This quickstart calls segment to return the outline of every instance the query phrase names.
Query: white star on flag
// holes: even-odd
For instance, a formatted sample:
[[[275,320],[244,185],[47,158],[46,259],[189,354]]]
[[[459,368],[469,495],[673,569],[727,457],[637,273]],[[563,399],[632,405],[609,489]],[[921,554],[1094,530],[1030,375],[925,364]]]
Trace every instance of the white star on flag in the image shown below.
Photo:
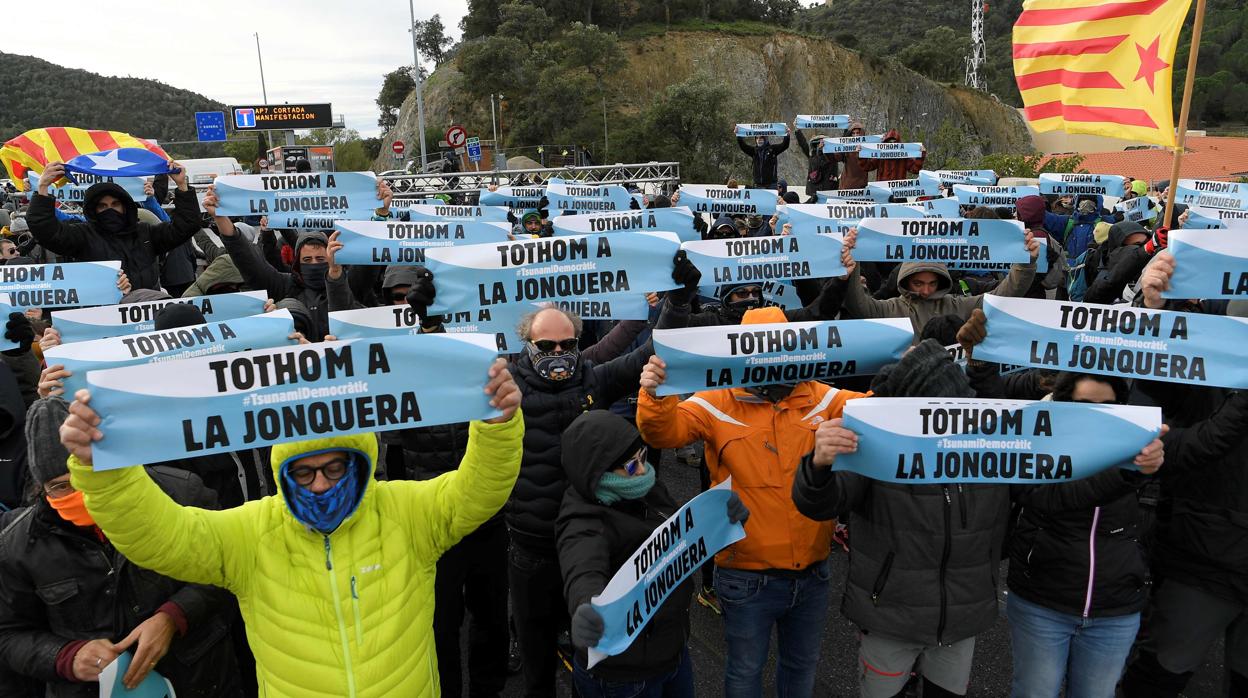
[[[99,154],[89,154],[85,156],[92,161],[92,167],[97,169],[117,171],[129,167],[135,166],[140,163],[122,160],[118,150],[112,150]]]

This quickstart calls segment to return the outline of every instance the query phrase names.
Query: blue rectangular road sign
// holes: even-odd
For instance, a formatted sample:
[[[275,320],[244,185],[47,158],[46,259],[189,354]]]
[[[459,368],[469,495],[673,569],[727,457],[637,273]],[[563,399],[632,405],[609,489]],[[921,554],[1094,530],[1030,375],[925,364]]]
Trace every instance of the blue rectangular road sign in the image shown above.
[[[234,112],[235,128],[240,129],[248,129],[255,128],[256,124],[255,110],[251,108],[235,108]]]
[[[474,162],[479,162],[482,158],[482,152],[479,141],[475,142],[467,142],[467,154],[470,160]]]
[[[202,142],[226,141],[226,133],[225,116],[223,112],[195,112],[195,118],[198,140]]]

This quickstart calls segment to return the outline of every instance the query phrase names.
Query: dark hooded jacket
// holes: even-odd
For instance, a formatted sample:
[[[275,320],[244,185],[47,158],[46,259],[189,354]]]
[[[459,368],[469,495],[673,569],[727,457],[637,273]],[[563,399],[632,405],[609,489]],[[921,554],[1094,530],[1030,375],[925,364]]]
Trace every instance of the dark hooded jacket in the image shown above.
[[[822,149],[822,142],[818,139],[813,143],[808,142],[802,131],[798,129],[796,133],[799,147],[807,158],[807,175],[805,191],[808,197],[814,197],[817,191],[835,190],[838,186],[838,165],[833,153],[824,153]]]
[[[93,532],[67,523],[41,497],[0,534],[0,573],[5,581],[0,587],[0,658],[20,673],[49,683],[47,696],[58,698],[88,698],[99,695],[99,685],[93,682],[73,683],[63,680],[56,672],[57,653],[70,641],[106,638],[116,643],[168,601],[176,603],[187,619],[187,635],[174,638],[169,652],[155,668],[172,682],[179,696],[197,697],[240,696],[239,675],[229,637],[230,593],[213,587],[187,584],[136,566]],[[193,474],[166,468],[149,468],[149,474],[175,502],[212,508],[216,501]]]
[[[195,192],[189,189],[174,193],[174,209],[170,222],[155,224],[142,223],[138,219],[138,206],[120,185],[110,182],[93,184],[85,193],[83,209],[87,222],[60,221],[56,218],[53,197],[33,193],[27,217],[33,237],[46,249],[77,261],[96,261],[119,260],[133,288],[159,289],[160,285],[159,257],[188,241],[200,230],[200,211]],[[126,226],[121,232],[113,234],[103,232],[96,225],[95,205],[106,194],[123,202],[126,209]]]
[[[884,181],[908,179],[920,172],[925,160],[925,155],[918,158],[904,159],[863,159],[861,163],[862,171],[867,172],[875,171],[877,181]],[[884,142],[900,142],[900,136],[895,128],[885,133]]]
[[[839,180],[839,189],[861,189],[867,186],[869,174],[863,167],[865,161],[860,158],[857,152],[835,153],[834,157],[837,162],[844,163],[844,167]],[[854,129],[861,129],[865,132],[865,128],[862,122],[854,121],[844,135],[849,136]]]
[[[233,262],[249,287],[259,290],[266,290],[275,302],[287,298],[294,298],[303,303],[311,313],[313,334],[309,339],[319,341],[329,332],[327,292],[326,288],[317,289],[306,287],[300,274],[299,249],[311,241],[327,246],[328,240],[324,233],[317,231],[307,231],[298,236],[295,247],[295,262],[290,273],[280,272],[265,261],[259,250],[239,233],[229,236],[222,235],[222,241]],[[344,279],[347,272],[344,268]]]
[[[1049,237],[1057,240],[1064,247],[1072,264],[1082,254],[1095,243],[1095,231],[1097,223],[1103,221],[1111,223],[1115,222],[1112,216],[1102,215],[1103,199],[1100,195],[1084,195],[1077,197],[1074,206],[1074,212],[1070,215],[1062,215],[1049,212],[1044,215],[1044,228],[1049,232]],[[1092,213],[1086,214],[1079,213],[1078,204],[1086,199],[1094,201],[1096,210]]]
[[[769,142],[765,145],[760,147],[750,143],[750,139],[739,137],[737,139],[740,149],[753,160],[753,182],[755,187],[767,189],[775,186],[778,181],[778,156],[789,148],[790,137],[786,134],[778,145],[773,145]]]
[[[9,508],[15,508],[21,505],[28,480],[26,445],[24,430],[27,406],[24,401],[13,373],[7,366],[0,364],[0,503]]]
[[[569,485],[563,496],[557,522],[559,563],[564,582],[564,595],[571,613],[603,590],[617,569],[626,563],[640,546],[679,507],[658,479],[643,498],[603,505],[594,494],[604,473],[626,461],[642,444],[639,433],[626,419],[601,411],[583,413],[562,436],[563,465]],[[678,664],[689,635],[689,606],[693,591],[693,574],[674,590],[625,652],[603,661],[590,671],[595,677],[610,681],[638,681],[672,672]],[[585,650],[577,647],[580,660],[585,663]]]
[[[1125,221],[1111,225],[1105,244],[1098,249],[1099,267],[1083,298],[1084,303],[1111,304],[1122,298],[1124,287],[1133,283],[1139,276],[1151,258],[1142,245],[1149,239],[1148,231],[1136,222]],[[1142,239],[1130,245],[1124,245],[1127,237],[1143,235]]]

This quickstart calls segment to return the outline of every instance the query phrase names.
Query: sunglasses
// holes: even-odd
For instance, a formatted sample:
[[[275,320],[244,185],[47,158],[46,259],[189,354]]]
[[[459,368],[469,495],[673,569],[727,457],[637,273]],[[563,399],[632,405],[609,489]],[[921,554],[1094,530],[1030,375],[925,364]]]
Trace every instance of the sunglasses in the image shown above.
[[[762,294],[762,289],[759,287],[747,287],[735,290],[731,293],[732,297],[741,299],[758,297],[761,298]]]
[[[534,340],[530,342],[541,352],[550,352],[558,349],[564,351],[574,351],[578,346],[579,341],[576,337],[560,340]]]
[[[312,484],[315,480],[318,472],[322,474],[329,480],[335,482],[339,481],[347,474],[351,461],[344,459],[336,459],[322,466],[316,467],[299,466],[289,468],[289,473],[291,477],[299,486],[306,487]]]
[[[629,476],[635,475],[640,465],[646,461],[648,453],[647,447],[643,446],[632,458],[621,466]]]

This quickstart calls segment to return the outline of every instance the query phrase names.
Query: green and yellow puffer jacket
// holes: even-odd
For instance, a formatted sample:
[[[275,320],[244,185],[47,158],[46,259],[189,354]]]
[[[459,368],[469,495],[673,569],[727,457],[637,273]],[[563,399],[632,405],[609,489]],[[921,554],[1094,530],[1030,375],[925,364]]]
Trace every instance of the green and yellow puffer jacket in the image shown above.
[[[471,423],[469,446],[459,469],[428,481],[377,482],[370,476],[357,509],[328,537],[311,530],[293,518],[281,493],[222,512],[178,506],[138,467],[97,472],[73,456],[68,460],[74,487],[84,492],[87,508],[116,548],[135,564],[176,579],[224,587],[238,596],[249,642],[256,659],[261,695],[270,698],[439,696],[433,632],[435,564],[442,553],[495,514],[507,500],[520,469],[524,418],[520,413],[504,424]],[[374,470],[378,446],[372,433],[313,440],[274,446],[271,460],[275,473],[283,462],[309,452],[339,449],[363,452]]]

